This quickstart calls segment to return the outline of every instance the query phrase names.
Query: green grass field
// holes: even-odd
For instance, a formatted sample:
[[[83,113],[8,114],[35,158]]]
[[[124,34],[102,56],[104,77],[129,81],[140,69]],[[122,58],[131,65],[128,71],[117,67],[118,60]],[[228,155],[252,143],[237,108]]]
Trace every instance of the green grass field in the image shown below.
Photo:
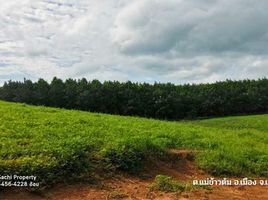
[[[51,108],[31,106],[23,104],[0,102],[0,175],[16,174],[37,175],[43,184],[49,184],[69,178],[83,178],[106,173],[118,169],[135,172],[142,168],[143,161],[149,156],[164,156],[166,151],[171,148],[184,148],[198,150],[196,158],[199,167],[214,175],[223,176],[233,176],[268,177],[268,115],[261,115],[237,117],[216,118],[207,120],[178,122],[171,122],[132,117],[126,117]]]

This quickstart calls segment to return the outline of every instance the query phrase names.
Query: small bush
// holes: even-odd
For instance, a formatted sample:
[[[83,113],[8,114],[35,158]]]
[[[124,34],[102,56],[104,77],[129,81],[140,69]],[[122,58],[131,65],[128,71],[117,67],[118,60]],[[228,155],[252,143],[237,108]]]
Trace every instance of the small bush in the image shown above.
[[[152,190],[156,190],[166,192],[170,192],[187,191],[189,188],[190,190],[190,185],[173,180],[171,177],[163,175],[157,175],[155,178],[154,182],[151,184],[150,189]]]
[[[152,144],[152,142],[147,139],[143,138],[135,138],[131,139],[126,139],[119,142],[111,147],[106,149],[104,152],[104,156],[109,159],[111,163],[117,167],[120,170],[126,171],[131,173],[135,173],[139,172],[142,168],[145,161],[147,157],[152,156],[157,157],[155,156],[161,155],[162,151],[159,148]]]
[[[108,199],[125,199],[129,197],[129,195],[127,195],[127,194],[115,191],[111,192],[113,193],[110,193],[108,197],[110,198]]]

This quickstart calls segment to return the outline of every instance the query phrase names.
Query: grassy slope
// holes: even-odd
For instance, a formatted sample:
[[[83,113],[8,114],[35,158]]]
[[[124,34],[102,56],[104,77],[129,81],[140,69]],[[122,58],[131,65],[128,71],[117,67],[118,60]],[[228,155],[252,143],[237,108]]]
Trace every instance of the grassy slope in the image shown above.
[[[222,118],[190,122],[169,122],[132,117],[123,117],[51,108],[30,106],[22,104],[0,102],[0,174],[18,173],[23,174],[37,174],[40,178],[50,183],[72,174],[83,176],[97,172],[101,169],[107,169],[118,168],[130,171],[137,170],[146,156],[160,154],[168,148],[189,148],[203,150],[197,156],[197,160],[200,167],[210,172],[218,175],[257,176],[268,176],[268,115]]]

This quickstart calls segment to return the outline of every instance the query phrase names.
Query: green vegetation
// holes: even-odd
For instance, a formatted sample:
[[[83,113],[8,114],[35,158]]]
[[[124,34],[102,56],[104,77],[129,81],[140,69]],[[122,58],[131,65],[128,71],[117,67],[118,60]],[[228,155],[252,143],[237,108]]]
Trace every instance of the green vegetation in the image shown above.
[[[199,121],[199,124],[201,124],[205,126],[220,128],[237,130],[241,130],[245,129],[250,130],[264,131],[264,132],[268,130],[268,122],[267,115],[264,115],[252,116],[248,115],[250,116],[236,117],[214,118],[212,119]]]
[[[108,81],[101,82],[97,80],[88,81],[84,78],[80,80],[68,79],[64,81],[56,77],[49,83],[41,78],[36,83],[26,79],[22,82],[14,81],[10,81],[4,84],[0,89],[0,100],[25,103],[35,105],[39,105],[104,113],[119,115],[136,116],[168,120],[191,119],[203,117],[254,114],[259,114],[268,113],[268,79],[232,81],[230,80],[209,84],[195,84],[175,85],[171,83],[156,83],[152,85],[145,83],[133,83],[129,81],[124,83]]]
[[[217,175],[242,176],[268,176],[268,115],[262,115],[224,118],[196,121],[170,122],[133,117],[125,117],[52,108],[32,106],[14,103],[0,102],[0,175],[13,174],[37,175],[44,185],[71,178],[85,179],[89,177],[93,177],[98,174],[102,175],[117,169],[135,173],[142,168],[143,162],[147,156],[163,156],[168,148],[189,148],[197,151],[196,159],[199,166],[209,172]]]
[[[180,182],[177,181],[172,179],[171,177],[163,175],[158,175],[157,177],[156,175],[154,182],[150,185],[150,189],[153,190],[161,191],[166,192],[174,192],[183,191],[187,191],[192,189],[192,186],[189,184],[184,183]]]

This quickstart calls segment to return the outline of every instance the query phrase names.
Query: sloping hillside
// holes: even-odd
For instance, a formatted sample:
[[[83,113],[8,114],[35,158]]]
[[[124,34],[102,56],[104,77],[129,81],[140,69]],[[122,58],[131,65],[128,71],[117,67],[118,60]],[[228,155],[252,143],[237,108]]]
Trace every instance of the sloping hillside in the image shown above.
[[[149,158],[162,158],[168,157],[168,149],[194,149],[196,162],[199,168],[204,170],[208,173],[215,175],[240,176],[268,176],[267,166],[268,156],[268,115],[223,118],[200,121],[174,122],[161,121],[142,118],[116,116],[70,110],[31,106],[23,104],[0,102],[0,174],[32,174],[37,175],[42,185],[47,185],[71,179],[80,180],[110,175],[117,170],[125,171],[136,174],[143,169],[145,161]]]

